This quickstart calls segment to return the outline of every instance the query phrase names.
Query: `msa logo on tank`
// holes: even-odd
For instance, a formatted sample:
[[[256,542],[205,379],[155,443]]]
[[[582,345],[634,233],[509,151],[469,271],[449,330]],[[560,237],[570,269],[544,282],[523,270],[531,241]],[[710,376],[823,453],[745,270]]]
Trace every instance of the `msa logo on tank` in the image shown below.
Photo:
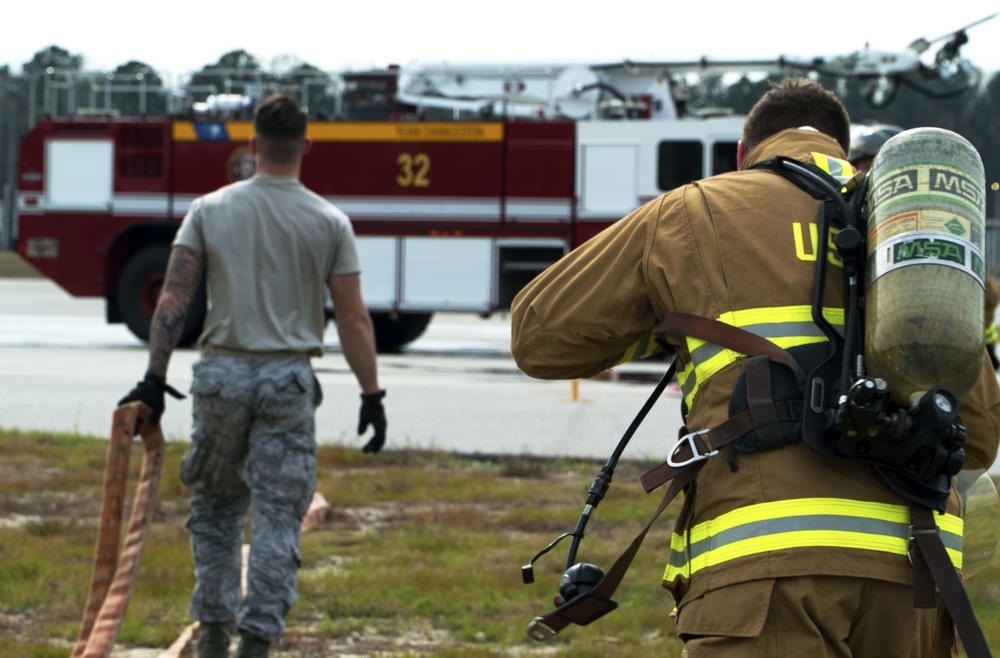
[[[928,193],[948,195],[978,206],[984,203],[985,189],[977,184],[975,180],[960,170],[932,165],[918,165],[890,176],[882,181],[872,190],[871,197],[876,205],[896,200],[911,194],[924,194]]]
[[[932,237],[928,237],[903,241],[893,246],[893,259],[895,263],[902,263],[918,259],[933,258],[960,265],[966,263],[966,250],[965,245]]]
[[[952,240],[941,236],[939,232],[926,231],[910,232],[887,241],[880,245],[878,251],[873,253],[869,262],[869,271],[873,273],[872,280],[898,267],[932,261],[938,265],[947,265],[968,272],[981,281],[985,281],[986,265],[984,258],[965,241],[960,239]]]

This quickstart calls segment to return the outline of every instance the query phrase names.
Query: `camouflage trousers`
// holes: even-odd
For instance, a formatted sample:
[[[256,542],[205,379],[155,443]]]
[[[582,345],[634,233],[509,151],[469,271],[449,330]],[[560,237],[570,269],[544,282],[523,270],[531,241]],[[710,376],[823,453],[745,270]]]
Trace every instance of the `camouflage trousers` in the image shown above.
[[[316,483],[315,411],[323,396],[308,359],[293,357],[204,356],[193,365],[193,422],[192,445],[181,464],[181,479],[193,489],[188,523],[197,579],[190,607],[191,618],[204,622],[236,622],[239,630],[272,642],[281,639],[285,629],[285,617],[298,598],[296,579],[301,562],[299,548],[301,522],[311,501]],[[245,597],[241,592],[241,554],[248,511],[252,525]]]

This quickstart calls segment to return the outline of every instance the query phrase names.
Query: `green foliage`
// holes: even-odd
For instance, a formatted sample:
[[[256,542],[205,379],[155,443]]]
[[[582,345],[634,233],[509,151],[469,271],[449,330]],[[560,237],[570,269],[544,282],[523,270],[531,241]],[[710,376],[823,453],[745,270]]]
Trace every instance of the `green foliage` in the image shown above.
[[[23,69],[26,74],[30,74],[44,71],[49,68],[67,70],[78,70],[82,68],[84,60],[81,55],[71,53],[65,49],[53,44],[36,52],[31,61],[23,63]]]
[[[208,65],[192,75],[185,88],[188,97],[194,100],[203,100],[213,94],[243,94],[258,99],[269,93],[285,92],[294,93],[312,117],[329,118],[335,114],[337,104],[333,80],[329,74],[306,62],[296,62],[285,71],[264,70],[253,55],[243,49],[224,54],[215,64]]]
[[[858,79],[839,79],[828,76],[817,76],[818,81],[836,93],[847,109],[854,123],[884,123],[898,125],[904,128],[925,127],[939,127],[959,133],[977,148],[983,160],[987,187],[994,182],[1000,182],[1000,124],[995,118],[1000,112],[1000,71],[984,77],[980,86],[952,96],[932,98],[905,84],[901,84],[892,100],[885,107],[875,108],[869,101],[869,82]],[[769,87],[769,82],[780,80],[782,75],[761,76],[752,80],[747,77],[737,78],[710,73],[691,80],[689,108],[696,112],[708,108],[730,108],[734,114],[745,114]],[[1000,217],[1000,211],[997,207],[1000,195],[988,191],[986,215],[993,218]]]
[[[69,650],[66,646],[60,646],[49,642],[32,640],[20,641],[16,638],[0,635],[0,655],[7,656],[19,656],[25,658],[65,658]]]

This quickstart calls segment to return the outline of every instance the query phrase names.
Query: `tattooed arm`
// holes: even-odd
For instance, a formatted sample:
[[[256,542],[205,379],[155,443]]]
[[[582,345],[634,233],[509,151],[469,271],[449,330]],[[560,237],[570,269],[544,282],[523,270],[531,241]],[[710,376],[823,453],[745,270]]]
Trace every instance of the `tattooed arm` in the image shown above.
[[[168,365],[172,352],[180,341],[191,301],[201,281],[204,271],[204,252],[184,246],[174,246],[171,251],[163,287],[151,322],[149,338],[149,359],[148,372],[165,378]]]

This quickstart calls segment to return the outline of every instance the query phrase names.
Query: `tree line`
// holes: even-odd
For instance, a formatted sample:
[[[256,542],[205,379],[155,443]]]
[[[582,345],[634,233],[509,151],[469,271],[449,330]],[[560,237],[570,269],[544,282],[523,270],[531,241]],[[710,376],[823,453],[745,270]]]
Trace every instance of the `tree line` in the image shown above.
[[[854,124],[892,124],[903,128],[936,127],[953,131],[968,139],[978,150],[983,160],[987,190],[987,217],[1000,218],[1000,208],[996,205],[1000,197],[1000,191],[990,187],[1000,181],[1000,103],[1000,72],[989,75],[981,86],[947,98],[931,98],[907,86],[900,86],[894,98],[885,107],[874,108],[868,100],[867,82],[860,79],[839,79],[820,75],[819,81],[835,92],[845,105]],[[692,104],[732,108],[736,114],[745,114],[767,89],[770,82],[779,79],[775,76],[755,81],[743,79],[733,84],[723,84],[720,76],[708,76],[692,89]]]
[[[0,189],[5,200],[15,171],[17,144],[35,120],[48,114],[56,116],[91,113],[154,117],[181,114],[213,94],[237,94],[257,98],[270,91],[294,89],[313,117],[338,118],[338,82],[335,77],[311,64],[287,57],[278,71],[266,70],[254,56],[245,50],[230,51],[182,81],[164,80],[165,75],[143,61],[129,60],[108,72],[87,72],[82,56],[53,45],[38,51],[19,73],[12,72],[8,66],[0,67]],[[855,123],[891,123],[906,128],[932,125],[962,134],[980,151],[985,167],[987,186],[987,216],[998,217],[997,201],[1000,191],[989,191],[990,184],[1000,180],[1000,122],[995,119],[1000,113],[1000,73],[994,73],[979,87],[948,98],[931,98],[903,85],[889,104],[877,110],[869,104],[864,80],[820,77],[820,82],[839,94]],[[688,83],[688,107],[730,107],[735,114],[745,114],[778,75],[754,80],[743,78],[733,82],[718,74],[705,74]]]

